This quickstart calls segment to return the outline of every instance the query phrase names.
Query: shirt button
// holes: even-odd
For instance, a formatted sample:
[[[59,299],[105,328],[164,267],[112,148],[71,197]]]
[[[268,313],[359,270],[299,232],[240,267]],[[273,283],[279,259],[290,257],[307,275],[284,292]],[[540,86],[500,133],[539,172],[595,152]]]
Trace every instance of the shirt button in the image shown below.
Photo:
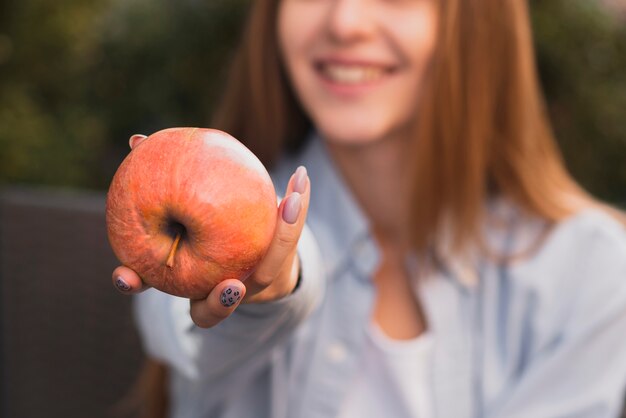
[[[344,361],[347,357],[347,351],[344,345],[338,342],[330,344],[327,350],[327,356],[330,361],[336,364]]]

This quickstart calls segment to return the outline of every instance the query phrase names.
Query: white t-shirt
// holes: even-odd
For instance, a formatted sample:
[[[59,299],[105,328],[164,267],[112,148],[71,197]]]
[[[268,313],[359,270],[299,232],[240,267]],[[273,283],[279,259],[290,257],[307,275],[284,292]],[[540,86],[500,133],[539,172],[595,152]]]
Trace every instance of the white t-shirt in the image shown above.
[[[432,347],[432,336],[426,332],[412,340],[394,340],[387,336],[373,321],[369,329],[367,341],[357,376],[351,384],[347,398],[341,408],[338,418],[378,418],[383,417],[406,418],[432,418],[428,379],[427,379]]]

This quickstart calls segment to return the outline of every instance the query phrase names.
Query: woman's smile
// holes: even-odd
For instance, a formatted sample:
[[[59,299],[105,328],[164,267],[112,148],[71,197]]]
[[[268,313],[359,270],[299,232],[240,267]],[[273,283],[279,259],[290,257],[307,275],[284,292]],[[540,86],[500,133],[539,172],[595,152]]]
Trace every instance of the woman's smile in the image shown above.
[[[419,93],[426,68],[434,51],[437,23],[437,10],[433,2],[392,2],[381,0],[368,2],[344,1],[284,1],[280,3],[278,37],[284,65],[291,81],[295,93],[322,137],[329,141],[356,144],[363,144],[395,136],[416,118]]]
[[[365,60],[361,60],[355,59],[351,60],[345,59],[329,59],[327,60],[321,60],[315,63],[315,68],[323,79],[331,83],[338,84],[352,85],[369,84],[383,79],[394,71],[394,67],[389,65],[379,64]]]
[[[323,87],[328,90],[331,94],[341,97],[349,98],[366,94],[374,89],[380,87],[394,75],[396,66],[377,63],[370,60],[358,59],[331,58],[331,59],[316,60],[313,66],[314,70],[318,75]]]

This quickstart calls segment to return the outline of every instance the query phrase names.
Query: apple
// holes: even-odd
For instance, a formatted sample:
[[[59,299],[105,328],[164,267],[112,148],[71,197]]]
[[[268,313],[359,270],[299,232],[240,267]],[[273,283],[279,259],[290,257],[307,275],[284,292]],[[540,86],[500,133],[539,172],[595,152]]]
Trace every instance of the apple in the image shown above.
[[[277,217],[277,201],[274,186],[266,169],[253,153],[230,135],[217,130],[197,128],[171,128],[154,133],[132,149],[115,173],[107,195],[106,219],[109,242],[115,254],[122,264],[136,271],[146,284],[169,294],[194,299],[204,298],[220,282],[227,279],[245,280],[254,270],[267,251],[273,236]]]

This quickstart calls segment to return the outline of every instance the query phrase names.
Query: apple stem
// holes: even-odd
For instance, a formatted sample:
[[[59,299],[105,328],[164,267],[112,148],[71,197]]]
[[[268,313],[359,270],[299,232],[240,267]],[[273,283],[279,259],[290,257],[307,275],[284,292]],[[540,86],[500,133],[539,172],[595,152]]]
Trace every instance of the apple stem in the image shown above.
[[[170,268],[174,267],[174,258],[182,233],[178,232],[174,240],[172,245],[166,262],[166,266]]]

